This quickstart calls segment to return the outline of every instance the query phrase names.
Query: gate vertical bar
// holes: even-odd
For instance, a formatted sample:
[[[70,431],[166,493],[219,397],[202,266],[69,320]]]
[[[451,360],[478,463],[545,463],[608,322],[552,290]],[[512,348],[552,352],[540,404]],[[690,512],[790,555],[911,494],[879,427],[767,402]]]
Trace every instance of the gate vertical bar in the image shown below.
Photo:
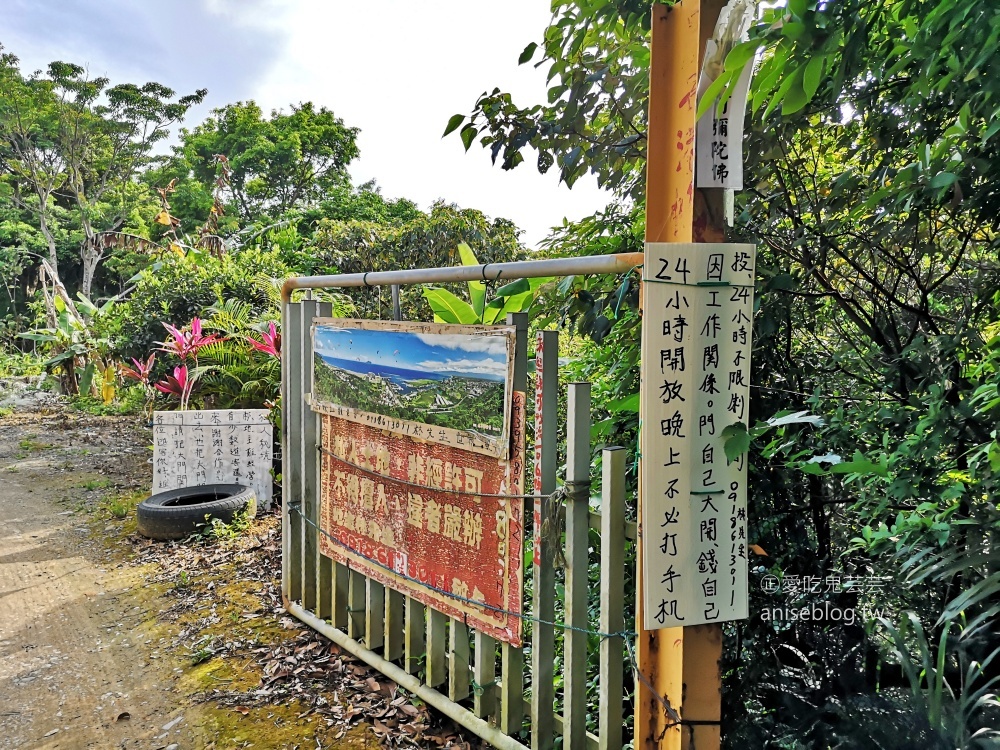
[[[318,522],[318,501],[316,467],[318,431],[316,417],[304,403],[305,395],[311,391],[312,373],[312,364],[307,355],[311,350],[311,325],[319,307],[315,300],[307,299],[299,303],[300,317],[298,342],[301,367],[298,376],[300,380],[303,405],[300,412],[301,424],[297,441],[302,446],[299,458],[301,477],[301,514],[302,554],[301,558],[302,598],[303,607],[311,611],[317,611],[318,536],[316,527],[310,524]]]
[[[523,684],[524,658],[523,650],[504,643],[501,649],[501,705],[500,728],[506,735],[515,736],[521,732],[524,712]],[[515,313],[507,315],[506,323],[512,325],[516,328],[516,341],[513,389],[526,393],[527,385],[527,345],[528,317],[526,313]]]
[[[346,631],[349,619],[350,595],[350,572],[346,565],[335,563],[333,573],[333,598],[334,602],[332,616],[332,622],[335,627]]]
[[[402,657],[404,646],[404,594],[388,588],[386,594],[386,606],[384,656],[387,660],[396,661]]]
[[[474,712],[477,717],[484,718],[495,715],[496,709],[496,661],[497,641],[491,637],[477,630],[474,632],[475,644],[475,654],[474,677],[477,687],[474,692]]]
[[[468,697],[470,690],[470,646],[469,627],[464,623],[452,617],[449,628],[449,698],[456,702]]]
[[[427,615],[428,619],[427,626],[427,657],[425,682],[431,687],[435,687],[444,683],[447,679],[446,667],[447,627],[448,618],[444,613],[432,608],[427,608]]]
[[[282,350],[282,393],[283,476],[282,480],[283,576],[283,593],[289,601],[299,601],[302,595],[301,560],[302,526],[300,518],[292,509],[300,505],[302,497],[302,456],[301,423],[303,407],[302,380],[301,374],[303,363],[300,303],[288,303],[284,309],[283,333],[286,343]]]
[[[539,497],[534,500],[534,540],[532,613],[535,620],[532,627],[531,676],[532,750],[551,750],[554,738],[554,636],[553,627],[545,622],[553,622],[555,596],[553,550],[547,535],[557,535],[556,530],[547,528],[552,503],[550,497]],[[556,490],[558,393],[558,333],[554,331],[540,331],[536,341],[536,375],[534,492],[538,495],[549,495]]]
[[[565,616],[567,625],[580,630],[567,629],[564,635],[564,662],[565,666],[563,724],[563,747],[567,750],[586,750],[587,703],[586,699],[587,667],[588,625],[588,602],[590,462],[591,383],[571,383],[569,387],[567,411],[567,448],[566,549]]]
[[[604,633],[620,633],[624,628],[624,588],[620,583],[624,577],[625,538],[625,471],[627,451],[619,447],[610,447],[603,450],[602,479],[600,588],[601,609],[599,629]],[[599,649],[599,750],[618,750],[622,747],[623,639],[619,636],[602,638]]]
[[[385,621],[385,587],[371,578],[366,578],[366,616],[365,643],[368,649],[377,649],[382,647],[384,643]]]
[[[425,611],[424,605],[412,598],[406,596],[405,605],[406,612],[405,621],[404,648],[404,669],[411,674],[416,674],[420,669],[425,656],[426,646],[425,634],[426,630]]]
[[[305,496],[313,499],[313,515],[309,517],[316,525],[311,528],[317,543],[316,596],[316,612],[321,619],[331,619],[333,610],[333,588],[332,581],[333,563],[331,559],[319,553],[318,543],[321,525],[321,416],[308,408],[304,408],[303,415],[304,470],[303,477]],[[314,372],[310,337],[310,346],[303,351],[303,372],[304,392],[311,394],[314,386],[313,378]],[[332,317],[332,304],[327,302],[316,302],[315,307],[315,317]]]
[[[350,637],[356,640],[361,640],[365,637],[366,587],[366,577],[360,572],[350,569],[348,579],[348,619],[347,632]]]

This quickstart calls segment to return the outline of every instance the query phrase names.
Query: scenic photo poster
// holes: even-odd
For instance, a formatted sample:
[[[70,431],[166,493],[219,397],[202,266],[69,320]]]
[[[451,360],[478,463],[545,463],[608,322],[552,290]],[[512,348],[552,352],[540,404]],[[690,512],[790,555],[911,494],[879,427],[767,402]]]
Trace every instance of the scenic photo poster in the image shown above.
[[[507,457],[508,452],[515,328],[503,326],[466,326],[388,321],[368,321],[341,319],[315,319],[313,329],[314,372],[311,405],[315,411],[416,438],[497,457]]]

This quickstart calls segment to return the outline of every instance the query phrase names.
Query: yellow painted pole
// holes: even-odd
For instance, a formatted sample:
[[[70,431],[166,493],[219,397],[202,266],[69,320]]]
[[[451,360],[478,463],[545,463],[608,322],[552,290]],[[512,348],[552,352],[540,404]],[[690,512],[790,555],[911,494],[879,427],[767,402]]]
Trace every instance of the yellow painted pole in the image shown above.
[[[694,190],[694,150],[698,76],[706,42],[711,35],[725,0],[681,0],[672,6],[654,5],[652,13],[649,110],[647,135],[646,214],[645,238],[647,242],[716,242],[724,239],[722,190]],[[643,540],[640,534],[637,607],[637,661],[642,678],[637,688],[634,746],[650,750],[717,750],[720,746],[721,688],[720,665],[723,633],[719,624],[645,631],[643,625],[641,547]]]

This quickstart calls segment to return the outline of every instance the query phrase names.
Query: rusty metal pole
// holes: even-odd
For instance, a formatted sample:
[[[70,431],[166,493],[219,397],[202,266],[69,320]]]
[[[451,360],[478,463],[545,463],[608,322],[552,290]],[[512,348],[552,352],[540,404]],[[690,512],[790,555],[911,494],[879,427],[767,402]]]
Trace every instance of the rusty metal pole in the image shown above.
[[[649,110],[647,135],[646,216],[645,238],[647,242],[717,242],[725,240],[724,191],[694,189],[695,123],[698,78],[707,40],[711,37],[725,0],[680,0],[672,6],[654,5],[652,13]],[[637,600],[638,666],[643,676],[636,694],[635,747],[647,750],[716,750],[720,747],[722,630],[720,624],[643,631],[641,548],[643,541],[640,533],[639,567]],[[655,695],[645,681],[660,695]]]

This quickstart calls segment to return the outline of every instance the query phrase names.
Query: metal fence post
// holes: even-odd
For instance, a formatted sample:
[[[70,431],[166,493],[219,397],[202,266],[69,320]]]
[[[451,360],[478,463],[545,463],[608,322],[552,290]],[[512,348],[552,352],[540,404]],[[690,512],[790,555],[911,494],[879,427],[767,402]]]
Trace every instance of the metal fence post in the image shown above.
[[[303,551],[301,559],[302,601],[303,607],[311,611],[317,611],[317,584],[319,557],[317,528],[311,523],[318,523],[318,419],[311,409],[303,405],[300,409],[300,426],[297,435],[293,433],[292,438],[300,447],[299,460],[301,476],[301,515],[300,519]],[[309,359],[312,347],[311,328],[313,318],[317,316],[318,304],[315,300],[308,299],[301,302],[299,306],[300,318],[296,343],[299,355],[300,368],[297,374],[302,394],[300,401],[304,403],[305,395],[312,390],[312,363]]]
[[[302,524],[296,511],[301,511],[302,489],[302,456],[301,425],[303,412],[301,330],[302,319],[300,307],[301,303],[288,303],[284,310],[283,333],[286,344],[282,349],[283,366],[282,379],[282,404],[283,466],[282,489],[283,545],[283,592],[288,601],[299,601],[302,596],[301,560]]]
[[[532,614],[535,619],[532,626],[531,672],[532,750],[550,750],[554,741],[554,630],[548,623],[553,622],[555,593],[553,545],[550,537],[559,537],[559,530],[551,526],[558,523],[552,512],[553,504],[550,497],[539,497],[534,500],[534,548]],[[535,464],[534,491],[537,495],[548,496],[556,490],[558,391],[558,331],[541,331],[536,338]]]
[[[590,459],[591,383],[571,383],[569,387],[567,417],[567,493],[565,517],[566,549],[565,613],[567,626],[578,630],[567,629],[564,636],[564,660],[565,666],[563,724],[563,747],[567,750],[585,750],[587,706],[586,699],[587,669],[587,647],[588,611]]]
[[[624,563],[626,539],[625,532],[625,472],[627,451],[620,447],[604,448],[602,461],[601,552],[600,592],[601,602],[599,629],[604,633],[620,633],[624,628]],[[602,638],[599,648],[599,750],[620,750],[622,746],[623,652],[624,644],[621,636]]]

